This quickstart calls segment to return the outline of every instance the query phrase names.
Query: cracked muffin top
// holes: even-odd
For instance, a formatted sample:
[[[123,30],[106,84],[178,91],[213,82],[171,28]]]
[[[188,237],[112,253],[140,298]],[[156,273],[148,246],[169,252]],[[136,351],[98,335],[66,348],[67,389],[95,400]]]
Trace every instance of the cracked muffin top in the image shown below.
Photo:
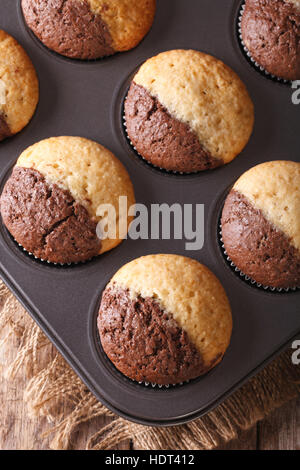
[[[55,52],[68,57],[78,59],[95,59],[111,55],[117,52],[127,51],[137,46],[151,28],[154,18],[156,6],[156,0],[34,0],[22,0],[22,8],[25,20],[28,26],[44,45]]]
[[[0,141],[21,131],[28,123],[31,119],[38,103],[39,95],[39,84],[35,69],[29,57],[20,44],[11,36],[4,31],[0,29]]]
[[[230,192],[225,202],[222,217],[222,237],[227,254],[239,270],[257,282],[267,287],[284,288],[300,287],[300,163],[288,161],[275,161],[261,164],[252,168],[237,181]]]
[[[125,102],[125,118],[128,137],[139,154],[150,163],[165,170],[184,173],[191,173],[214,168],[229,163],[243,150],[251,135],[254,123],[254,107],[245,86],[236,74],[222,62],[211,56],[194,50],[175,50],[162,53],[146,61],[134,77]]]
[[[252,58],[269,73],[283,79],[290,80],[295,80],[300,79],[300,0],[246,0],[245,8],[242,20],[242,39]]]
[[[131,379],[140,382],[163,385],[178,384],[195,378],[206,373],[221,361],[230,342],[232,327],[232,319],[229,301],[221,284],[210,270],[195,260],[177,255],[150,255],[135,260],[122,267],[111,280],[104,291],[99,312],[98,325],[102,347],[109,358],[118,370]]]
[[[19,158],[10,177],[6,183],[0,201],[0,208],[3,221],[12,236],[24,249],[39,259],[62,264],[82,262],[110,250],[119,244],[126,235],[131,219],[119,205],[119,197],[126,196],[129,207],[135,203],[133,187],[127,172],[119,160],[109,151],[96,142],[77,137],[54,137],[35,144],[24,151]],[[103,236],[107,214],[101,207],[107,204],[111,205],[117,221],[115,236],[111,233],[107,238]]]

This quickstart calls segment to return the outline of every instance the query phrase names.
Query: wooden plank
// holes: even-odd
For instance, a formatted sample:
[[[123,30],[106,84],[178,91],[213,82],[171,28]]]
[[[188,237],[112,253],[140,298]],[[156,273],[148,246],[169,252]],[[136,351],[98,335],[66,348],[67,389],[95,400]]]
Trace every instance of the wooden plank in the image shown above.
[[[48,450],[51,440],[51,436],[44,439],[43,434],[50,429],[52,425],[44,418],[29,419],[28,414],[27,406],[23,399],[23,395],[28,380],[23,373],[18,374],[18,377],[11,381],[4,379],[0,370],[0,450]],[[87,439],[104,425],[109,422],[109,418],[105,418],[99,417],[91,422],[80,426],[80,430],[73,435],[72,442],[72,448],[78,450],[84,450]],[[0,364],[10,364],[14,358],[16,353],[16,344],[8,348],[5,348],[5,356],[3,351],[0,351]],[[130,449],[130,442],[125,442],[117,448],[126,450]],[[52,346],[49,359],[54,357],[56,353],[55,348]]]
[[[26,404],[23,399],[23,392],[27,382],[25,375],[20,374],[17,378],[12,381],[7,381],[0,373],[0,450],[22,449],[26,450],[33,449],[45,449],[49,448],[49,439],[42,439],[41,437],[49,425],[45,419],[38,419],[33,421],[29,419]],[[1,364],[5,363],[9,364],[13,360],[16,350],[15,348],[10,348],[5,350],[5,357],[1,353],[0,360]]]
[[[26,380],[23,378],[12,383],[8,383],[0,379],[0,450],[45,450],[49,449],[51,437],[45,438],[42,437],[45,432],[51,428],[51,424],[49,424],[45,418],[37,418],[33,420],[28,418],[26,403],[23,402],[22,394]],[[92,422],[81,425],[79,431],[74,433],[72,440],[72,449],[79,450],[84,450],[87,438],[100,429],[101,427],[109,422],[109,418],[97,418]],[[126,442],[116,448],[126,450],[130,449],[130,442]]]
[[[286,404],[280,409],[271,414],[264,422],[260,423],[258,427],[258,448],[262,450],[300,450],[300,398],[298,399]]]
[[[257,446],[257,428],[255,425],[253,428],[247,431],[242,431],[239,435],[238,439],[230,442],[218,448],[220,449],[217,450],[256,450]]]

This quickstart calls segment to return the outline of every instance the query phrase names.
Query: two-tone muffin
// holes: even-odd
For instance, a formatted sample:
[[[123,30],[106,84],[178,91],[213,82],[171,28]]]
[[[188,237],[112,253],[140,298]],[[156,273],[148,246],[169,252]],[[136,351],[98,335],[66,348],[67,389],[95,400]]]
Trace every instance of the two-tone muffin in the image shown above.
[[[39,98],[39,84],[35,69],[29,57],[20,44],[11,36],[4,31],[0,29],[0,141],[21,131],[28,123],[31,119],[35,111]]]
[[[226,252],[229,258],[240,271],[258,284],[268,287],[277,288],[294,288],[300,286],[300,163],[288,161],[275,161],[261,164],[247,171],[234,185],[225,202],[222,217],[222,238]]]
[[[127,172],[119,160],[109,151],[96,142],[77,137],[54,137],[35,144],[24,151],[19,158],[5,186],[0,199],[0,209],[3,222],[15,240],[27,251],[39,259],[53,263],[66,264],[83,262],[108,251],[120,244],[132,219],[119,205],[119,197],[126,196],[129,207],[135,203],[133,187]],[[101,237],[104,232],[101,222],[106,215],[102,210],[107,204],[113,208],[116,220],[116,235]]]
[[[287,80],[295,80],[300,79],[300,0],[246,0],[245,7],[242,18],[241,27],[241,36],[245,47],[254,61],[268,73],[280,78]]]
[[[191,173],[215,168],[230,162],[243,150],[252,133],[254,121],[254,107],[245,86],[236,74],[222,62],[211,56],[194,50],[174,50],[162,53],[146,61],[133,78],[125,103],[125,118],[128,137],[139,154],[146,160],[153,165],[166,170],[183,173]]]
[[[102,347],[109,358],[118,370],[131,379],[139,382],[163,385],[176,384],[191,380],[204,374],[220,363],[229,345],[232,331],[232,317],[229,302],[222,285],[210,270],[195,260],[177,255],[151,255],[136,259],[122,267],[110,281],[103,293],[98,320],[98,326]]]
[[[52,0],[21,0],[23,15],[28,26],[42,43],[50,49],[66,57],[80,59],[96,59],[111,55],[115,53],[129,50],[137,46],[151,28],[154,18],[157,0]]]

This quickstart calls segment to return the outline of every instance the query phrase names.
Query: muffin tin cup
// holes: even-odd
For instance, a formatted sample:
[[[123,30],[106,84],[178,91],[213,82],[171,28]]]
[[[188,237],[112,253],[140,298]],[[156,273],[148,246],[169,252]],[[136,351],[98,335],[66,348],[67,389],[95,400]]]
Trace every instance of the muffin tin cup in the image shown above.
[[[97,141],[112,151],[127,168],[134,185],[137,202],[149,208],[152,204],[179,203],[182,208],[188,204],[204,204],[205,216],[203,224],[204,244],[201,249],[190,251],[186,248],[187,239],[128,239],[111,251],[80,265],[58,266],[36,260],[15,243],[0,220],[0,275],[66,360],[101,403],[120,416],[143,425],[158,426],[171,426],[186,423],[211,411],[282,351],[300,333],[299,292],[278,293],[251,285],[231,269],[220,245],[219,218],[228,189],[241,174],[263,161],[281,159],[294,160],[298,158],[299,136],[298,130],[299,107],[292,105],[289,87],[280,86],[255,71],[244,58],[237,35],[237,17],[241,4],[241,0],[188,0],[158,0],[156,20],[150,33],[135,50],[95,62],[93,66],[58,57],[48,51],[19,24],[15,1],[3,0],[6,14],[1,16],[0,27],[10,32],[23,46],[31,58],[38,72],[40,83],[40,101],[36,114],[28,126],[18,135],[1,143],[0,154],[0,189],[5,184],[11,167],[24,149],[45,138],[60,135],[78,135]],[[116,370],[105,354],[97,337],[97,320],[102,293],[113,276],[120,268],[134,258],[154,253],[171,253],[191,257],[204,264],[218,277],[229,297],[233,315],[233,333],[231,343],[221,363],[205,375],[182,385],[165,387],[139,384],[128,379]],[[175,48],[196,49],[215,56],[231,67],[246,84],[256,109],[256,124],[252,138],[242,153],[232,163],[216,170],[200,172],[189,176],[168,174],[165,170],[153,169],[138,156],[126,138],[123,122],[124,102],[132,72],[148,58]]]
[[[239,11],[237,23],[238,39],[243,53],[248,62],[252,65],[255,70],[259,72],[267,78],[280,84],[289,85],[291,84],[291,81],[282,78],[272,74],[265,69],[252,57],[250,52],[247,48],[243,40],[242,33],[242,20],[245,9],[245,1],[243,0]]]
[[[274,292],[278,293],[285,294],[298,291],[300,288],[299,286],[291,288],[280,288],[269,286],[264,285],[261,283],[259,283],[243,272],[237,267],[228,255],[223,241],[222,232],[222,225],[220,222],[218,235],[219,237],[219,241],[223,256],[226,261],[228,265],[236,274],[238,276],[243,280],[249,285],[263,290],[267,292],[274,293]]]

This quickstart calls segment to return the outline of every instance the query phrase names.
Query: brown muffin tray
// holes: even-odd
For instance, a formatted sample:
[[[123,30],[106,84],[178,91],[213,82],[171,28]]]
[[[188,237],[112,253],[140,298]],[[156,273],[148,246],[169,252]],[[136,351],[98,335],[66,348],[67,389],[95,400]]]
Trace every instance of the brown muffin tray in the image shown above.
[[[158,0],[156,19],[151,32],[139,46],[132,51],[94,62],[68,60],[49,51],[34,38],[24,24],[18,1],[0,0],[1,12],[0,27],[14,36],[25,48],[34,62],[40,81],[40,101],[34,118],[24,131],[0,144],[0,177],[1,191],[15,161],[24,149],[35,142],[51,136],[66,135],[78,135],[100,142],[116,154],[129,170],[135,189],[137,202],[145,204],[160,203],[205,204],[205,245],[201,251],[185,251],[185,240],[126,240],[116,249],[85,264],[69,267],[52,266],[35,260],[19,248],[0,221],[0,273],[2,278],[97,398],[109,408],[124,417],[143,424],[163,426],[183,423],[205,414],[221,402],[289,344],[300,332],[300,292],[270,292],[251,285],[234,272],[223,255],[218,235],[220,214],[227,191],[238,177],[249,168],[262,162],[281,159],[299,161],[299,129],[300,107],[292,104],[292,88],[287,84],[277,83],[258,72],[244,56],[237,38],[237,20],[241,3],[237,0]],[[187,384],[166,389],[148,387],[132,382],[118,373],[102,351],[96,331],[96,318],[102,291],[114,273],[124,264],[137,257],[154,253],[174,253],[193,257],[208,266],[218,277],[226,289],[232,305],[234,326],[231,345],[222,363],[206,375]],[[247,147],[231,164],[216,170],[195,175],[172,175],[149,166],[136,155],[126,138],[122,122],[123,104],[132,75],[142,62],[159,52],[177,48],[188,48],[200,50],[218,57],[235,70],[246,84],[255,104],[256,120],[254,133]]]

